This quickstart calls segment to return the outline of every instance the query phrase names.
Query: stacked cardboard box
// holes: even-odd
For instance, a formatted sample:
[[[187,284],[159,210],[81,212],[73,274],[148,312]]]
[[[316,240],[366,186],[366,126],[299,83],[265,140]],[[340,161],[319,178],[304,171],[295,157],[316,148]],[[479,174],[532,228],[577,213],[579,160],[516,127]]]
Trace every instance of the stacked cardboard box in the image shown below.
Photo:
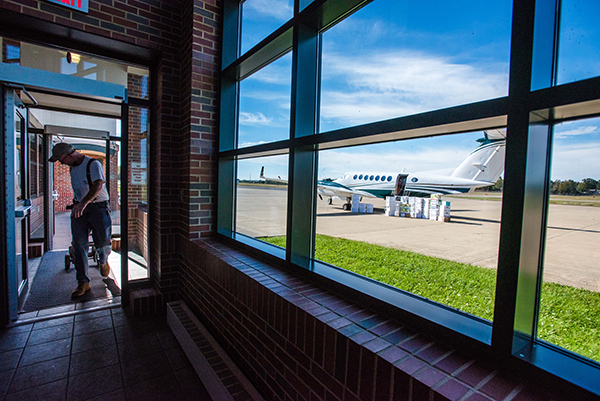
[[[442,201],[441,203],[440,210],[438,218],[438,221],[447,222],[451,221],[450,220],[451,205],[450,201]]]
[[[388,216],[395,216],[396,204],[396,202],[395,197],[389,196],[390,197],[386,197],[386,204],[385,215]]]
[[[429,198],[423,198],[403,196],[398,200],[394,197],[386,197],[386,210],[385,214],[388,216],[420,218],[445,222],[449,222],[451,207],[449,201],[442,201],[440,194],[434,194]]]
[[[430,203],[429,214],[428,218],[431,220],[437,220],[439,215],[440,209],[440,203],[442,202],[437,199],[430,199]]]

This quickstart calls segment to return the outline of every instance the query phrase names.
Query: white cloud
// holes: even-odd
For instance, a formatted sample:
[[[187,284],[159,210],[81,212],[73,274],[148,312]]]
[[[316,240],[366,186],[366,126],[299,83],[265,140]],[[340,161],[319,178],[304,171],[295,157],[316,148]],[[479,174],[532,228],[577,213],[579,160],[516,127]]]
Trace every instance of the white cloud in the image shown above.
[[[261,90],[242,90],[240,96],[242,101],[247,99],[251,99],[263,101],[267,102],[274,101],[281,101],[279,102],[287,101],[289,104],[290,98],[289,92],[281,92]]]
[[[240,112],[240,116],[239,120],[240,124],[251,125],[256,125],[254,124],[263,125],[267,125],[271,123],[273,119],[265,117],[263,113],[257,112],[259,113],[254,113]]]
[[[581,126],[574,129],[564,131],[557,129],[554,136],[557,139],[562,139],[573,136],[586,135],[592,134],[600,132],[600,129],[596,126]]]
[[[600,153],[600,141],[587,141],[583,143],[571,144],[557,144],[554,146],[553,153],[551,179],[556,180],[558,179],[563,180],[572,179],[577,181],[588,178],[600,179],[600,159],[598,156]]]
[[[293,9],[289,0],[247,0],[244,4],[244,12],[248,11],[255,12],[262,17],[273,18],[280,21],[285,21],[291,18],[293,14]]]
[[[378,145],[340,150],[333,150],[320,152],[319,161],[319,178],[337,178],[348,172],[379,173],[398,173],[404,170],[408,173],[417,173],[417,172],[446,170],[445,173],[449,173],[461,163],[477,145],[474,144],[473,149],[447,146],[433,147],[429,146],[414,148],[407,141],[390,144]]]
[[[274,62],[269,64],[262,69],[257,71],[243,80],[242,83],[242,87],[245,85],[254,85],[257,83],[261,84],[284,85],[291,87],[291,73],[292,53],[290,52]]]
[[[239,148],[246,147],[254,146],[259,145],[266,143],[268,143],[265,141],[259,141],[255,142],[243,142],[238,145]]]
[[[345,124],[357,124],[406,115],[503,96],[507,94],[507,73],[496,72],[498,66],[480,66],[454,63],[448,58],[441,57],[403,50],[395,50],[387,53],[375,52],[365,53],[358,57],[353,55],[330,53],[324,54],[323,75],[326,80],[324,84],[321,113],[323,120],[340,120]],[[339,83],[347,85],[347,90],[340,89]]]

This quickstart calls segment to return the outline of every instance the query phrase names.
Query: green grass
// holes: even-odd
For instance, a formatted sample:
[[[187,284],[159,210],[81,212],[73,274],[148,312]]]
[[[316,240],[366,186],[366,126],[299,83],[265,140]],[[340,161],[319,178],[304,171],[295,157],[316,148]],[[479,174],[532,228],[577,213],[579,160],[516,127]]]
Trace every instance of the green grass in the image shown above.
[[[589,196],[585,195],[581,196],[563,196],[551,195],[549,203],[556,205],[584,206],[591,207],[600,207],[600,197]],[[466,195],[454,196],[450,195],[446,195],[445,198],[469,199],[473,200],[496,201],[502,201],[502,197],[497,195],[489,196]]]
[[[422,255],[412,252],[355,241],[321,235],[316,235],[315,258],[367,277],[488,320],[493,320],[496,272],[495,270]],[[543,283],[541,307],[538,329],[539,338],[600,362],[600,293],[553,283]],[[260,239],[278,246],[285,247],[285,237],[271,237]]]

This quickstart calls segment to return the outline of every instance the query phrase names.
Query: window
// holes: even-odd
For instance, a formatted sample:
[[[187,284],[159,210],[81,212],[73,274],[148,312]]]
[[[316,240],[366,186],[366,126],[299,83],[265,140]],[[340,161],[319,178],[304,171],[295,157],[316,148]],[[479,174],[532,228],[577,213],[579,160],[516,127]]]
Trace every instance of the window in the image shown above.
[[[247,78],[240,83],[240,109],[238,121],[239,126],[238,147],[245,147],[285,139],[289,137],[290,112],[289,108],[291,89],[291,53]]]
[[[376,158],[391,170],[403,171],[409,175],[418,170],[426,178],[422,183],[406,185],[403,195],[390,211],[386,199],[397,189],[390,176],[375,176],[374,182],[350,187],[373,197],[362,196],[355,199],[327,196],[325,189],[317,196],[315,258],[319,260],[490,321],[493,319],[494,299],[502,202],[502,193],[479,184],[484,191],[479,192],[474,185],[458,185],[481,171],[472,164],[481,159],[487,161],[487,172],[480,173],[480,180],[495,182],[502,176],[504,160],[504,130],[424,138],[322,151],[318,155],[320,169],[335,177],[341,177],[344,173],[342,169],[353,160],[368,168]],[[432,194],[442,195],[440,199],[431,199]],[[351,216],[364,214],[364,218],[356,219]],[[471,190],[475,190],[474,194],[465,194]],[[372,229],[376,221],[378,230]],[[345,210],[351,212],[340,216]]]
[[[129,97],[148,99],[148,82],[149,72],[148,68],[128,65],[66,50],[52,48],[0,37],[0,43],[2,43],[2,63],[14,63],[21,66],[94,80],[113,83],[128,86]],[[132,79],[137,82],[134,89]]]
[[[235,232],[259,239],[270,237],[280,237],[286,235],[287,191],[287,177],[288,165],[287,156],[275,156],[241,160],[237,161]]]
[[[439,2],[433,8],[429,2],[399,2],[395,0],[378,0],[368,4],[361,10],[337,24],[322,35],[322,67],[320,125],[321,132],[473,102],[508,95],[508,68],[510,41],[511,4],[507,1],[487,2],[468,1],[458,2]]]
[[[598,259],[594,206],[562,223],[551,192],[557,181],[573,180],[582,192],[599,179],[596,161],[583,156],[598,154],[595,119],[600,113],[600,79],[597,69],[597,2],[571,0],[526,2],[514,1],[480,2],[471,0],[438,4],[376,0],[361,3],[326,0],[306,6],[310,2],[297,0],[298,13],[274,23],[248,54],[240,55],[239,28],[224,29],[224,60],[222,80],[219,168],[219,233],[285,259],[292,267],[327,277],[404,312],[443,328],[462,343],[482,346],[527,376],[544,371],[600,395],[600,365],[592,346],[581,341],[565,342],[579,331],[567,315],[557,323],[551,296],[554,287],[553,266],[573,264],[552,243],[577,237],[592,261]],[[477,272],[463,274],[460,285],[475,290],[472,298],[461,296],[445,287],[433,294],[390,276],[389,271],[406,267],[408,262],[394,262],[376,276],[384,263],[375,262],[374,269],[356,250],[366,244],[388,251],[398,231],[365,229],[382,225],[372,217],[396,225],[412,224],[414,234],[397,241],[420,263],[431,256],[436,267],[421,282],[430,282],[435,273],[445,277],[450,262]],[[242,208],[252,207],[243,200],[242,180],[250,180],[270,158],[286,159],[279,167],[265,167],[265,176],[287,182],[285,202],[270,206],[276,200],[263,193],[260,208],[273,208],[266,225],[244,219]],[[450,222],[391,216],[384,197],[396,190],[397,181],[405,196],[434,199],[450,202]],[[590,316],[598,310],[598,288],[586,288],[587,304],[580,307],[581,314]],[[251,133],[245,117],[262,113],[264,124]],[[460,250],[445,250],[440,232],[460,244]],[[555,176],[559,166],[581,167],[567,178]],[[231,0],[225,10],[239,16],[241,5]],[[597,330],[600,319],[590,318],[588,333]],[[577,287],[586,281],[575,276],[567,286]],[[285,75],[285,83],[276,90],[272,82]],[[598,273],[592,266],[581,273],[590,276]],[[480,145],[490,153],[478,159]],[[350,183],[335,180],[344,177],[357,177]],[[376,216],[351,216],[369,210]],[[499,148],[501,132],[509,140]],[[275,130],[264,122],[281,122]],[[411,214],[410,203],[400,209]],[[486,308],[472,308],[484,301]]]
[[[600,75],[600,28],[597,23],[597,18],[600,13],[600,3],[593,0],[562,0],[561,5],[558,53],[557,84],[561,84],[594,77]]]
[[[293,0],[248,0],[243,2],[242,19],[242,53],[244,53],[254,46],[282,25],[293,16]]]
[[[600,333],[597,329],[598,314],[600,310],[600,294],[598,286],[598,279],[600,272],[597,261],[600,254],[597,245],[600,238],[600,210],[597,204],[600,199],[600,164],[597,156],[600,152],[600,119],[596,118],[557,124],[553,128],[552,152],[548,212],[545,241],[545,249],[538,329],[538,338],[560,346],[596,361],[600,361]]]

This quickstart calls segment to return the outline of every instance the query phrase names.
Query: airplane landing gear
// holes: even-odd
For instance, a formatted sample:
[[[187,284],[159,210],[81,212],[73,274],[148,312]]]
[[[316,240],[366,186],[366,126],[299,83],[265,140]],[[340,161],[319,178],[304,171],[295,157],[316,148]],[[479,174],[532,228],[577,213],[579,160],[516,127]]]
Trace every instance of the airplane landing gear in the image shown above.
[[[347,201],[342,207],[343,210],[348,211],[352,209],[352,197],[347,197],[346,199]]]
[[[332,198],[330,198],[332,197],[328,198],[327,203],[328,205],[332,205]]]

